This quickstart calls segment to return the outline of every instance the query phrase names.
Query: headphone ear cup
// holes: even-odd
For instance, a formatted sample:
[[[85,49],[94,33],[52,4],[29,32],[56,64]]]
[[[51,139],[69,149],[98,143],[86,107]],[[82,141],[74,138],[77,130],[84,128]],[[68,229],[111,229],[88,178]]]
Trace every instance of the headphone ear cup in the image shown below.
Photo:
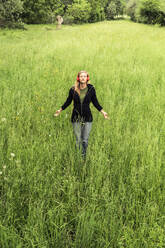
[[[90,79],[88,74],[87,77],[87,81],[91,80]],[[80,81],[80,79],[78,75],[77,77],[77,81]]]

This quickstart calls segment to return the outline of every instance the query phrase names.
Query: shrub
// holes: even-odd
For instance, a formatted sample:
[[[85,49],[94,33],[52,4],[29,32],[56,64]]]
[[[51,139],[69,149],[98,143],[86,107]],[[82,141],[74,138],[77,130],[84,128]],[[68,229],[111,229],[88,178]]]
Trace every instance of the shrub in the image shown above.
[[[112,1],[112,3],[111,1],[107,8],[106,13],[107,11],[107,18],[108,20],[115,19],[113,18],[117,15],[117,11],[115,2]]]
[[[139,0],[139,4],[137,10],[137,19],[140,23],[141,22],[149,24],[155,24],[159,22],[160,15],[161,9],[161,0]]]
[[[165,26],[165,2],[162,0],[161,2],[160,11],[158,19],[158,23],[162,26]]]
[[[22,17],[25,23],[30,24],[50,23],[54,23],[56,20],[56,16],[58,15],[62,15],[62,17],[64,13],[64,9],[65,5],[60,1],[62,0],[34,0],[36,1],[30,0],[22,0],[23,2],[24,11],[23,12]]]
[[[14,28],[24,28],[24,26],[22,22],[20,17],[23,10],[23,6],[21,0],[5,0],[7,1],[0,0],[0,27],[5,28],[3,27]]]
[[[66,14],[65,16],[64,14],[64,18],[62,19],[64,19],[63,24],[72,25],[74,22],[74,17],[72,16],[70,16]]]
[[[117,15],[123,15],[124,10],[126,6],[126,4],[125,0],[115,0],[116,8]]]
[[[106,14],[106,16],[108,20],[113,19],[117,16],[119,16],[123,15],[124,10],[125,6],[125,1],[123,0],[111,0],[109,4],[108,5],[105,10]]]
[[[130,15],[130,17],[132,21],[136,21],[136,12],[137,4],[138,0],[132,0],[128,1],[128,2],[126,6],[126,13],[129,17]]]
[[[131,17],[131,20],[136,21],[143,23],[150,24],[159,24],[164,27],[165,23],[165,1],[163,0],[129,0],[127,4],[126,10],[127,14]]]
[[[68,17],[69,16],[72,16],[74,18],[74,22],[77,23],[79,23],[88,22],[89,16],[90,18],[90,14],[91,8],[90,3],[87,2],[87,0],[75,0],[72,5],[69,5],[66,13]]]
[[[91,12],[89,20],[90,23],[91,21],[91,23],[105,20],[106,16],[105,15],[104,8],[102,7],[98,4],[97,6],[92,6]]]

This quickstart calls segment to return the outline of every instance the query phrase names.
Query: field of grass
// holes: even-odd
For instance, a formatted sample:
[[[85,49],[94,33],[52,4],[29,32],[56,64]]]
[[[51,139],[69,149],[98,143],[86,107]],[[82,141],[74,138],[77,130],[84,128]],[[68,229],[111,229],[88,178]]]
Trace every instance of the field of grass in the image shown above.
[[[62,30],[56,31],[54,26],[43,25],[29,26],[27,31],[0,30],[0,186],[0,247],[5,248],[100,248],[165,248],[165,112],[165,28],[132,23],[128,21],[115,21],[77,26],[63,26]],[[85,164],[81,159],[80,155],[75,150],[75,140],[70,120],[72,104],[57,118],[52,117],[56,110],[60,108],[66,99],[69,89],[74,83],[79,70],[88,70],[91,82],[95,87],[99,101],[109,115],[110,120],[105,120],[101,114],[91,105],[94,120],[89,142],[87,158]]]

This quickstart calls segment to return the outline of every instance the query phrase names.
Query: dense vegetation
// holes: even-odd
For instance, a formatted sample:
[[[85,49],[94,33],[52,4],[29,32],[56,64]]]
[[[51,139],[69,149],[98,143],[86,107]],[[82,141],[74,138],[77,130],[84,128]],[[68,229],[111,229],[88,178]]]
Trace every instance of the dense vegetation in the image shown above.
[[[31,24],[46,23],[51,23],[55,22],[56,15],[60,15],[64,16],[64,21],[71,23],[95,22],[107,19],[113,19],[115,15],[119,15],[123,14],[124,7],[127,0],[104,0],[106,1],[98,0],[39,0],[34,1],[32,0],[8,0],[6,1],[0,0],[0,18],[8,20],[13,21],[13,17],[19,19],[21,15],[21,17],[23,22]],[[10,16],[6,16],[3,9],[7,10]]]
[[[163,0],[129,0],[127,4],[127,14],[130,15],[131,19],[134,21],[140,22],[148,24],[159,24],[163,26],[165,25],[165,1]]]
[[[23,27],[21,17],[21,15],[23,11],[23,5],[21,1],[22,0],[0,0],[0,28],[7,27],[12,28]]]
[[[164,214],[165,198],[165,116],[164,112],[165,104],[165,30],[157,27],[134,23],[129,21],[110,21],[100,23],[70,26],[64,26],[62,31],[48,30],[49,25],[29,25],[27,32],[19,30],[1,30],[0,63],[0,76],[1,80],[0,97],[0,248],[6,248],[131,248],[164,248],[165,240],[165,218]],[[94,121],[90,138],[86,163],[81,162],[80,154],[75,153],[75,142],[70,121],[72,106],[68,107],[57,119],[53,117],[54,112],[63,104],[76,77],[77,72],[82,69],[87,70],[96,89],[98,99],[110,116],[110,120],[105,120],[101,114],[91,105]]]
[[[80,23],[88,23],[101,21],[106,20],[112,20],[117,17],[125,15],[129,15],[133,21],[151,24],[156,24],[165,25],[165,1],[163,0],[99,0],[35,0],[37,1],[29,0],[5,0],[7,1],[0,0],[0,26],[2,27],[6,26],[11,27],[22,27],[22,22],[29,24],[55,23],[57,15],[63,15],[65,24]]]

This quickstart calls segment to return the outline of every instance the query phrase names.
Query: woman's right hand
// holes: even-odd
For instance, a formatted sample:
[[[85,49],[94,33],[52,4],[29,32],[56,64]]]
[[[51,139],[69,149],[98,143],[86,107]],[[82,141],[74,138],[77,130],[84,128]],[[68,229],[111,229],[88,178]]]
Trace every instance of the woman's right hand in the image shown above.
[[[54,117],[56,117],[61,113],[62,109],[59,109],[59,111],[58,109],[54,115]]]

